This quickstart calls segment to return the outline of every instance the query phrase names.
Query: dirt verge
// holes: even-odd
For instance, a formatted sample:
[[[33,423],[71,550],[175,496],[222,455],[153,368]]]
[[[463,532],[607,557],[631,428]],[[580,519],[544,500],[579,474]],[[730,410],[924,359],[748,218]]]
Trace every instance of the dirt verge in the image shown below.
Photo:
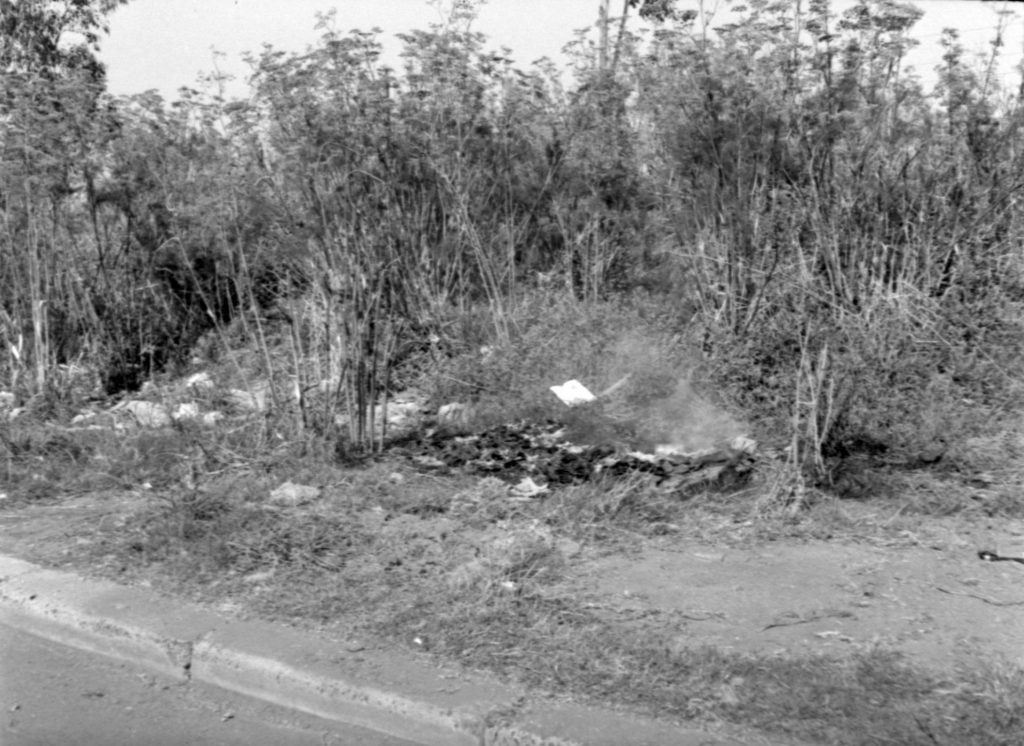
[[[1014,743],[991,734],[1012,732],[1024,711],[1017,696],[1024,688],[1024,563],[981,561],[978,551],[1019,552],[1024,522],[994,519],[901,517],[886,503],[834,503],[795,522],[744,520],[741,497],[676,506],[677,513],[648,534],[596,521],[570,532],[566,497],[502,504],[491,482],[403,475],[385,463],[347,484],[325,489],[324,503],[314,508],[246,508],[245,517],[202,533],[196,524],[178,523],[184,502],[143,490],[96,493],[5,506],[0,512],[0,552],[190,597],[242,616],[265,616],[345,637],[346,644],[395,646],[489,670],[553,695],[656,714],[672,721],[714,721],[761,728],[782,736],[836,744],[914,743]],[[590,516],[603,510],[598,492],[583,495]],[[822,691],[828,708],[808,712],[806,702]],[[979,725],[961,713],[980,712],[978,702],[986,705]]]

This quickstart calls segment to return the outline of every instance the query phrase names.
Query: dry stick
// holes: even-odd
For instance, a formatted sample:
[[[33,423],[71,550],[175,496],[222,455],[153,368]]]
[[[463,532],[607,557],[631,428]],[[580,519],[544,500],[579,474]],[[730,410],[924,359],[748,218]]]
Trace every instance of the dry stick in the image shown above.
[[[803,618],[792,621],[772,623],[762,628],[762,632],[774,628],[793,626],[817,621],[823,617],[813,616],[815,617]]]
[[[614,393],[628,383],[632,376],[632,372],[624,376],[597,395],[598,398],[604,398]]]
[[[305,402],[305,382],[303,377],[301,360],[304,356],[301,351],[301,331],[299,327],[299,320],[291,313],[290,334],[291,349],[295,380],[293,387],[293,395],[295,402],[299,409],[299,416],[298,423],[304,436],[308,433],[309,423]]]
[[[45,263],[40,260],[40,245],[39,230],[34,219],[34,214],[30,214],[28,220],[28,265],[33,341],[33,360],[35,367],[35,394],[41,394],[45,387],[50,360],[49,337],[49,314],[45,312],[49,299],[47,276]]]
[[[378,436],[377,431],[377,402],[379,394],[377,382],[378,367],[379,363],[380,327],[381,320],[378,315],[380,307],[380,293],[377,285],[380,281],[377,277],[373,277],[374,287],[370,305],[366,312],[367,318],[362,337],[362,344],[368,355],[368,370],[366,383],[368,416],[368,433],[364,434],[363,445],[372,454],[375,450]],[[381,412],[382,420],[386,422],[387,399],[384,400]]]
[[[384,444],[384,440],[388,433],[388,429],[387,410],[389,402],[389,393],[391,384],[392,362],[397,344],[397,339],[398,333],[394,330],[394,326],[393,322],[389,320],[387,328],[388,333],[385,340],[383,383],[384,399],[382,432],[380,440],[379,451],[383,452]]]
[[[1024,600],[1016,601],[1002,601],[978,594],[967,592],[955,591],[944,588],[940,586],[934,586],[937,590],[947,594],[974,598],[995,606],[1005,607],[1012,606],[1024,606]]]
[[[825,611],[811,614],[810,616],[791,621],[775,622],[771,623],[763,628],[762,631],[774,628],[793,626],[817,621],[828,618],[849,618],[853,617],[852,612],[841,610]]]

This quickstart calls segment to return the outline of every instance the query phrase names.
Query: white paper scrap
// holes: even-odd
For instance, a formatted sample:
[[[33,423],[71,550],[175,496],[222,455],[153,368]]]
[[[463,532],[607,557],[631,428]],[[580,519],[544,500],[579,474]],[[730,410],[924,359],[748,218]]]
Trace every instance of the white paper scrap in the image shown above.
[[[572,379],[561,385],[551,386],[550,389],[562,402],[568,406],[573,406],[594,401],[596,398],[582,383],[575,379]]]

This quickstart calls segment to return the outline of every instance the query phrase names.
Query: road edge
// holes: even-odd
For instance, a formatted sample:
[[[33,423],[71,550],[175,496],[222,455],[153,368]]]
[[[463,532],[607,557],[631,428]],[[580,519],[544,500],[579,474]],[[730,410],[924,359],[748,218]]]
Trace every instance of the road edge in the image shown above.
[[[409,653],[380,650],[346,650],[337,643],[276,623],[232,619],[204,607],[159,595],[150,589],[126,586],[41,567],[0,553],[0,624],[58,643],[138,665],[178,680],[213,686],[335,722],[359,726],[429,746],[614,746],[750,746],[771,743],[763,739],[741,740],[702,730],[680,729],[651,720],[565,702],[527,702],[526,691],[489,678],[442,667]]]

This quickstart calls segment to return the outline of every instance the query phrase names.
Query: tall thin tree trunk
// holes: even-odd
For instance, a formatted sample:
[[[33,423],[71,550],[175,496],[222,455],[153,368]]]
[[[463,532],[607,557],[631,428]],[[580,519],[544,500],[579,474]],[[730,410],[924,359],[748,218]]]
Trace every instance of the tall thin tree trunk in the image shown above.
[[[600,35],[599,44],[599,69],[603,72],[607,70],[608,64],[608,52],[609,36],[608,32],[609,18],[609,4],[610,0],[600,0],[599,13],[599,31]]]
[[[623,7],[618,29],[611,67],[609,73],[609,77],[613,77],[617,69],[623,43],[626,25],[630,4],[630,0],[623,0]]]

